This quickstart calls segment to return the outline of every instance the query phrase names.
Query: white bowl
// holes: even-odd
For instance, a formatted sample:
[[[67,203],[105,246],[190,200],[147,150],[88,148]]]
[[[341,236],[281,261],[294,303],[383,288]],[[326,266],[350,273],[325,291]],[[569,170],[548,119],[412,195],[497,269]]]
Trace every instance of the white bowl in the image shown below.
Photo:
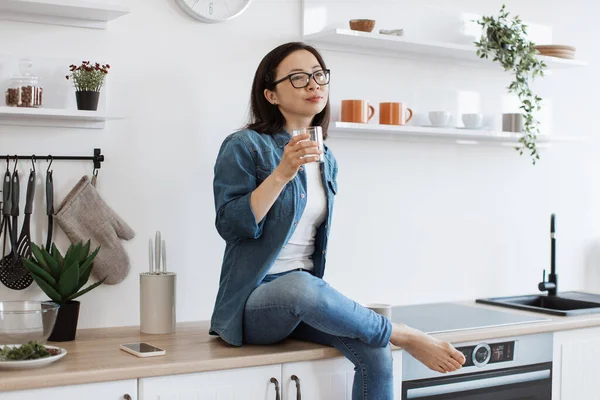
[[[473,113],[469,114],[463,114],[462,116],[462,120],[465,127],[465,128],[472,129],[476,129],[481,127],[483,120],[483,115],[478,113]]]
[[[433,111],[429,112],[429,119],[432,125],[438,127],[446,127],[450,125],[451,117],[451,113],[447,111]]]

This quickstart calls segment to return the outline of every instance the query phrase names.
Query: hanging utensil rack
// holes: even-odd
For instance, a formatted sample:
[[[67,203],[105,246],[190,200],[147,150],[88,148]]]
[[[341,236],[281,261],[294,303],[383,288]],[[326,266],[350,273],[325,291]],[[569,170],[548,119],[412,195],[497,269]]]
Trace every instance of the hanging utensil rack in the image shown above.
[[[44,156],[32,155],[28,156],[22,155],[10,155],[0,156],[0,159],[8,159],[12,161],[16,159],[23,160],[45,160],[49,161],[64,160],[86,160],[93,161],[94,165],[94,171],[101,168],[101,163],[105,161],[104,155],[101,154],[101,148],[94,148],[94,156],[56,156],[52,155]]]

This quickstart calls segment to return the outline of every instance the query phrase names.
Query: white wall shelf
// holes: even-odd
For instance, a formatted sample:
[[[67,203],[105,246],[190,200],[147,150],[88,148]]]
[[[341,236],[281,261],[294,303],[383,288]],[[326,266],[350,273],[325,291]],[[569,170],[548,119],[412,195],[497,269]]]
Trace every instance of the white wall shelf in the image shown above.
[[[370,33],[337,28],[303,36],[305,41],[321,49],[373,55],[378,55],[416,59],[453,61],[453,62],[501,68],[489,59],[481,59],[476,56],[476,46],[423,40],[414,40],[401,37],[376,33]],[[555,69],[588,66],[587,62],[576,60],[540,56],[546,63],[549,69]]]
[[[0,125],[23,126],[65,127],[70,128],[104,129],[107,120],[112,120],[123,119],[120,117],[109,117],[106,113],[99,111],[88,111],[64,109],[29,108],[8,107],[4,106],[0,108]]]
[[[434,127],[383,125],[340,122],[332,122],[329,127],[328,134],[330,138],[342,138],[364,140],[401,140],[414,142],[427,141],[452,143],[456,144],[473,145],[483,144],[514,147],[518,142],[520,135],[515,133],[484,130],[478,130],[455,128],[442,128]],[[562,137],[551,135],[539,135],[536,141],[539,147],[546,147],[552,143],[581,142],[586,139],[579,137]]]
[[[6,20],[81,27],[97,29],[106,29],[108,22],[120,17],[129,13],[129,8],[114,4],[97,3],[79,0],[0,0],[0,19]]]

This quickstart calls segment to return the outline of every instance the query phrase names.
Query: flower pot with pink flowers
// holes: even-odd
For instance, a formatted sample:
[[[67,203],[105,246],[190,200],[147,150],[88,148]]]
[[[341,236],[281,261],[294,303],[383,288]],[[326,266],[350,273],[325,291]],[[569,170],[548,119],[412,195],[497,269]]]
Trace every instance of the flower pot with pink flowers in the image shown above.
[[[88,61],[83,61],[80,66],[70,65],[70,74],[66,76],[66,80],[72,80],[76,90],[77,109],[81,110],[97,110],[100,94],[100,90],[104,84],[105,80],[110,68],[108,64],[91,63]]]

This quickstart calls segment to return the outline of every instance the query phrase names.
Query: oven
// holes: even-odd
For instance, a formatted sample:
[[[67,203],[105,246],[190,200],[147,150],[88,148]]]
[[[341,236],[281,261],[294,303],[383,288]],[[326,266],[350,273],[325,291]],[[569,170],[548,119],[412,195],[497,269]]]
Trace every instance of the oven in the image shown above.
[[[402,400],[416,399],[421,400],[552,400],[552,367],[553,339],[552,332],[515,337],[465,343],[453,345],[464,354],[467,360],[461,369],[452,373],[442,374],[428,369],[405,352],[403,354],[403,365]]]

